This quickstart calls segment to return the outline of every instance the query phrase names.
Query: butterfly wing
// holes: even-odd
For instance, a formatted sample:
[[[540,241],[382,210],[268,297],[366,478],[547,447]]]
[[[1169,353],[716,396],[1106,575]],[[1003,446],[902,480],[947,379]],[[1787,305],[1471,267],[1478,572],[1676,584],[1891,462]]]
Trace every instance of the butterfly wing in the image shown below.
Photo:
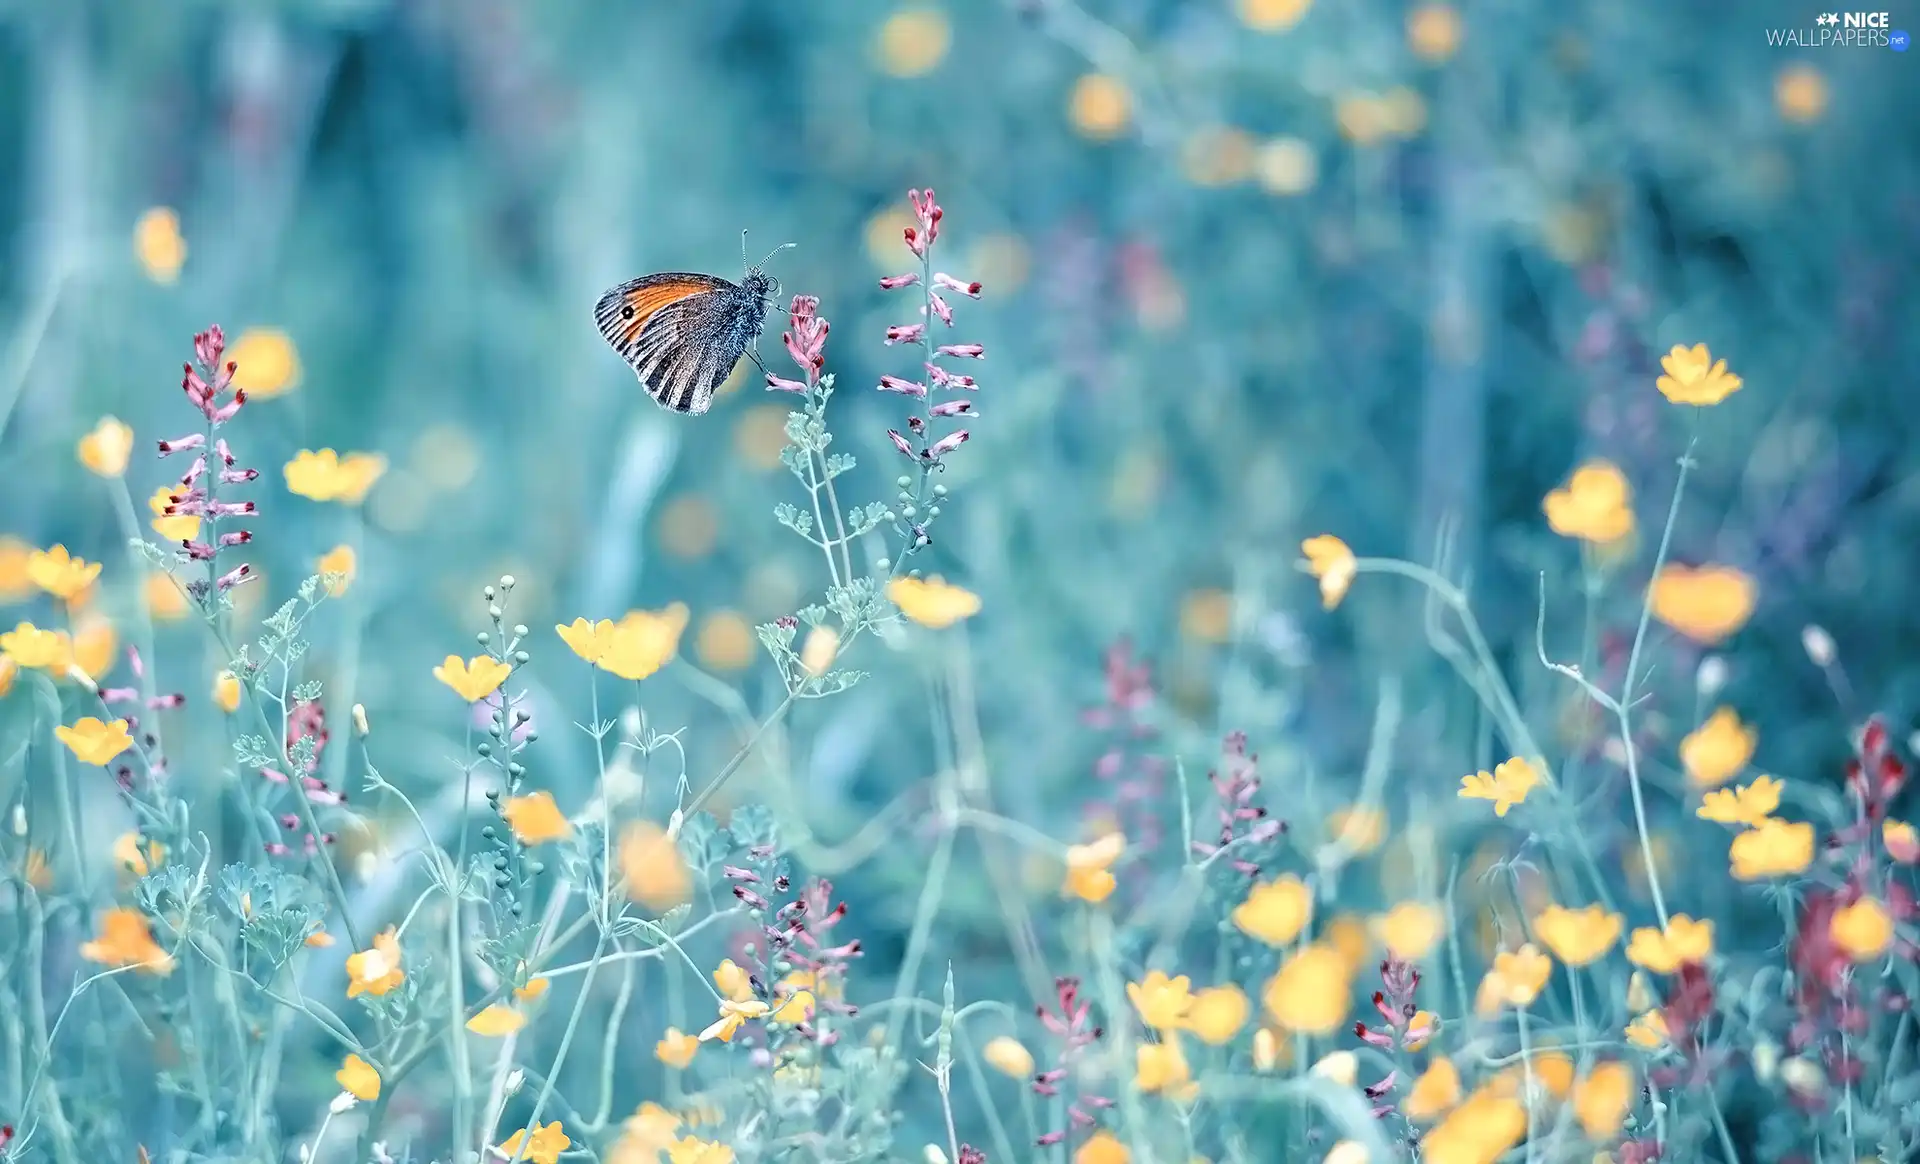
[[[607,291],[596,306],[596,322],[602,335],[633,369],[648,394],[662,406],[677,412],[700,414],[710,406],[712,394],[744,350],[744,343],[731,343],[733,330],[727,326],[741,314],[743,289],[725,280],[705,274],[675,272],[644,276]]]

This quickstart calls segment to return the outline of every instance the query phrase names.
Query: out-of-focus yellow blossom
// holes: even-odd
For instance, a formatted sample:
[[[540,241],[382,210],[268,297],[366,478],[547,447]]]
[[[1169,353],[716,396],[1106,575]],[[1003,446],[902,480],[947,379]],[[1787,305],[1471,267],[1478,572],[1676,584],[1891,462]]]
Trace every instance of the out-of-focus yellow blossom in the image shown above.
[[[1687,963],[1704,963],[1714,949],[1714,927],[1710,920],[1696,920],[1684,914],[1673,914],[1664,930],[1648,927],[1634,928],[1625,954],[1630,962],[1654,973],[1671,974]]]
[[[1373,933],[1397,960],[1416,962],[1427,956],[1445,933],[1446,919],[1444,913],[1434,905],[1426,902],[1408,901],[1397,904],[1373,923]]]
[[[755,637],[752,627],[742,615],[732,610],[721,610],[708,615],[703,621],[696,639],[696,654],[703,665],[713,670],[723,672],[737,671],[749,666],[754,657]]]
[[[1228,984],[1196,992],[1185,1020],[1185,1029],[1210,1045],[1219,1046],[1229,1043],[1250,1018],[1251,1002],[1237,985]]]
[[[1514,951],[1503,951],[1496,955],[1493,966],[1483,978],[1476,999],[1476,1010],[1484,1016],[1495,1014],[1504,1006],[1524,1008],[1532,1004],[1546,984],[1552,969],[1552,960],[1529,942]]]
[[[1575,470],[1566,486],[1550,492],[1543,501],[1543,509],[1551,529],[1557,534],[1598,544],[1612,543],[1632,533],[1635,523],[1630,488],[1623,473],[1611,462],[1596,459]]]
[[[70,555],[64,545],[57,544],[44,551],[36,550],[29,557],[27,568],[29,578],[39,588],[49,594],[70,602],[87,592],[101,573],[101,565]]]
[[[301,450],[284,468],[286,484],[291,493],[320,502],[339,501],[351,506],[361,504],[372,487],[386,471],[387,461],[383,455],[357,452],[341,455],[331,448],[316,450]]]
[[[351,998],[366,994],[383,996],[403,983],[405,978],[402,962],[402,952],[395,927],[390,927],[373,938],[371,947],[349,955],[346,961],[348,979],[347,996]]]
[[[1309,573],[1319,580],[1324,609],[1335,609],[1344,597],[1357,573],[1357,560],[1352,550],[1340,539],[1331,535],[1318,535],[1302,542],[1301,549],[1307,560]]]
[[[1534,919],[1534,933],[1553,955],[1566,965],[1576,967],[1588,965],[1605,955],[1621,937],[1624,921],[1620,914],[1608,912],[1603,905],[1594,904],[1575,910],[1553,904]]]
[[[656,913],[662,913],[692,899],[692,875],[675,840],[652,821],[640,820],[628,825],[620,837],[618,859],[629,896]]]
[[[1752,827],[1769,816],[1779,808],[1783,786],[1778,779],[1762,775],[1748,784],[1732,789],[1718,789],[1707,792],[1696,814],[1700,819]]]
[[[1776,78],[1774,92],[1776,107],[1782,116],[1793,123],[1807,124],[1819,120],[1829,104],[1828,85],[1822,73],[1810,65],[1796,64],[1782,69]]]
[[[285,394],[298,386],[302,369],[297,349],[290,336],[283,330],[275,328],[250,328],[243,331],[226,350],[227,359],[235,365],[233,384],[254,399],[266,399]]]
[[[1722,707],[1715,710],[1700,727],[1683,738],[1678,748],[1679,756],[1691,782],[1699,788],[1715,788],[1736,777],[1749,764],[1757,745],[1757,729],[1744,725],[1732,708]]]
[[[133,234],[133,247],[136,258],[150,279],[162,285],[172,285],[177,279],[188,252],[177,213],[169,207],[153,207],[144,212],[136,222]]]
[[[118,907],[109,909],[101,916],[99,933],[95,938],[81,944],[78,951],[85,960],[116,967],[133,966],[148,974],[170,975],[175,960],[154,939],[147,918],[136,909]]]
[[[724,959],[711,974],[716,987],[722,996],[735,1002],[744,1002],[754,997],[749,973],[730,959]]]
[[[1829,937],[1856,962],[1869,962],[1881,958],[1892,945],[1895,935],[1893,920],[1885,906],[1874,897],[1863,897],[1835,911],[1829,921]]]
[[[105,416],[78,442],[77,457],[81,464],[96,475],[109,479],[122,477],[126,469],[134,442],[134,433],[131,427],[111,416]]]
[[[364,1102],[376,1101],[380,1093],[381,1079],[376,1069],[357,1054],[348,1054],[334,1078],[347,1093]]]
[[[1450,58],[1456,53],[1462,38],[1462,23],[1458,12],[1449,5],[1437,3],[1423,4],[1410,13],[1407,22],[1407,36],[1409,45],[1415,55],[1429,62],[1439,62]]]
[[[982,1057],[991,1067],[1012,1078],[1025,1080],[1034,1073],[1036,1064],[1032,1054],[1017,1040],[1007,1036],[998,1036],[988,1042],[982,1050]]]
[[[1068,116],[1073,128],[1083,136],[1093,140],[1111,140],[1124,132],[1131,120],[1131,95],[1122,82],[1111,76],[1096,73],[1082,76],[1074,85],[1068,101]]]
[[[571,834],[571,827],[566,817],[560,810],[550,792],[541,790],[525,795],[505,798],[501,808],[501,815],[522,844],[533,845],[564,839]]]
[[[1090,843],[1068,847],[1066,858],[1066,871],[1062,893],[1095,904],[1107,899],[1118,883],[1110,868],[1124,852],[1125,837],[1113,831]]]
[[[928,578],[900,577],[891,580],[886,587],[887,595],[910,621],[934,629],[943,629],[978,613],[981,608],[981,598],[963,588],[947,583],[939,575]]]
[[[1737,880],[1748,881],[1788,876],[1804,872],[1812,862],[1815,850],[1814,826],[1806,822],[1791,822],[1769,816],[1734,838],[1730,847],[1732,874]]]
[[[1757,600],[1757,586],[1749,576],[1731,567],[1710,565],[1696,568],[1675,564],[1666,565],[1651,585],[1650,598],[1652,616],[1686,637],[1704,645],[1715,645],[1738,631],[1750,618]]]
[[[691,1063],[700,1046],[700,1039],[670,1026],[656,1044],[655,1057],[670,1068],[684,1069]]]
[[[1447,1058],[1436,1058],[1415,1081],[1403,1105],[1403,1113],[1411,1120],[1422,1123],[1431,1122],[1459,1102],[1462,1092],[1461,1079],[1457,1069]]]
[[[1145,1027],[1161,1031],[1170,1031],[1183,1025],[1193,1001],[1190,979],[1184,975],[1169,977],[1164,971],[1152,970],[1140,982],[1131,982],[1126,985],[1126,993]]]
[[[1291,874],[1284,874],[1275,880],[1254,884],[1246,899],[1232,910],[1230,916],[1234,925],[1243,932],[1273,946],[1287,945],[1298,936],[1310,920],[1312,908],[1311,893],[1299,878]]]
[[[242,696],[242,686],[237,677],[228,671],[222,670],[216,674],[211,694],[212,701],[224,712],[231,714],[237,710]]]
[[[1293,954],[1269,980],[1264,989],[1262,1000],[1266,1010],[1278,1024],[1294,1032],[1324,1035],[1338,1029],[1348,1016],[1351,1004],[1352,976],[1347,960],[1339,951],[1323,943],[1310,943]]]
[[[1648,1050],[1656,1050],[1665,1045],[1669,1037],[1669,1031],[1663,1012],[1657,1009],[1648,1009],[1626,1025],[1625,1034],[1627,1041],[1633,1045]]]
[[[484,1037],[503,1037],[519,1030],[525,1026],[526,1018],[523,1013],[505,1005],[496,1003],[483,1009],[466,1022],[466,1030]]]
[[[558,1164],[560,1154],[571,1146],[571,1139],[563,1132],[561,1122],[556,1120],[544,1126],[534,1126],[529,1139],[528,1128],[519,1129],[496,1149],[503,1159],[512,1161],[516,1156],[533,1164]],[[522,1140],[528,1141],[523,1154]]]
[[[149,507],[154,516],[150,526],[164,540],[171,542],[190,541],[197,537],[202,519],[194,515],[169,515],[167,510],[181,500],[172,487],[162,486],[149,498]]]
[[[932,72],[944,59],[951,41],[951,26],[945,13],[935,7],[914,7],[897,10],[881,25],[875,44],[875,53],[882,69],[890,75],[899,78],[914,78]]]
[[[357,573],[357,554],[350,545],[341,544],[326,552],[316,561],[315,573],[325,581],[327,595],[340,598],[346,594]]]

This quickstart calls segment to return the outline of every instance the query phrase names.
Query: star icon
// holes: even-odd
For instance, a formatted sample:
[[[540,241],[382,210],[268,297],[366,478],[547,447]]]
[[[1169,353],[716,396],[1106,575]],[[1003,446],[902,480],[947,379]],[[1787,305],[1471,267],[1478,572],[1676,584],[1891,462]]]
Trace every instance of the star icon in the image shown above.
[[[1829,12],[1821,14],[1816,18],[1816,23],[1820,25],[1833,25],[1839,22],[1838,14]]]

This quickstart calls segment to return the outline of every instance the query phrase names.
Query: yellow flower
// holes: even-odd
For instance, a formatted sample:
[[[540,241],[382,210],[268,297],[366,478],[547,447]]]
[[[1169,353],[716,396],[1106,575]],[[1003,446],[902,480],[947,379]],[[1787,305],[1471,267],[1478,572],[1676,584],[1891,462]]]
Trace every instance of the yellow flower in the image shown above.
[[[1407,1020],[1407,1026],[1403,1036],[1403,1046],[1410,1051],[1419,1051],[1424,1049],[1438,1031],[1441,1025],[1439,1018],[1431,1012],[1424,1010],[1416,1010],[1415,1014]]]
[[[72,726],[59,725],[54,729],[56,737],[83,763],[103,767],[131,747],[133,742],[128,730],[128,720],[117,719],[109,723],[92,716],[79,718]]]
[[[656,824],[642,819],[627,826],[620,839],[618,858],[629,896],[658,914],[690,900],[692,889],[691,873],[675,841]]]
[[[1152,970],[1141,981],[1126,984],[1126,993],[1145,1026],[1155,1030],[1166,1031],[1181,1027],[1193,1002],[1189,977],[1183,975],[1170,978],[1162,970]]]
[[[720,610],[703,617],[695,642],[695,652],[702,665],[712,670],[723,672],[738,671],[750,665],[755,657],[755,635],[752,627],[743,616],[733,610]]]
[[[571,827],[565,815],[561,813],[551,793],[543,790],[526,795],[506,798],[501,809],[501,815],[522,844],[533,845],[563,839],[571,834]]]
[[[133,238],[134,255],[149,277],[156,283],[169,286],[175,282],[187,256],[187,245],[181,232],[177,213],[169,207],[154,207],[144,212],[136,222]]]
[[[1464,799],[1481,799],[1494,801],[1496,817],[1504,817],[1513,805],[1524,803],[1529,792],[1541,782],[1538,772],[1526,759],[1516,757],[1497,766],[1493,773],[1481,772],[1463,778],[1458,796]]]
[[[1677,404],[1700,406],[1716,405],[1743,386],[1740,378],[1728,372],[1725,359],[1713,361],[1706,344],[1697,344],[1690,349],[1682,345],[1675,345],[1661,361],[1665,374],[1658,378],[1657,387],[1668,400]]]
[[[1810,65],[1796,64],[1782,69],[1776,78],[1774,92],[1776,106],[1781,115],[1788,120],[1804,124],[1819,120],[1828,105],[1828,87],[1823,75]]]
[[[1655,973],[1672,974],[1686,963],[1703,963],[1713,953],[1714,927],[1710,920],[1697,921],[1684,914],[1670,915],[1665,931],[1649,927],[1639,927],[1632,932],[1626,952],[1629,962]]]
[[[1336,811],[1330,815],[1327,825],[1333,843],[1338,843],[1355,855],[1364,855],[1377,849],[1384,840],[1389,829],[1386,813],[1378,808],[1354,805]]]
[[[1136,1046],[1136,1073],[1134,1082],[1137,1089],[1144,1093],[1166,1092],[1178,1095],[1191,1081],[1191,1071],[1176,1040],[1159,1043],[1142,1042]]]
[[[1652,616],[1687,637],[1705,645],[1714,645],[1738,631],[1751,616],[1757,599],[1757,587],[1753,580],[1737,569],[1723,566],[1690,567],[1674,564],[1666,565],[1652,583],[1650,594]]]
[[[1457,1068],[1447,1058],[1436,1058],[1415,1081],[1407,1096],[1402,1109],[1408,1119],[1418,1122],[1430,1122],[1458,1103],[1462,1092],[1461,1081]]]
[[[22,601],[33,596],[37,590],[29,577],[28,568],[34,548],[11,535],[0,535],[0,602],[13,603]]]
[[[672,1068],[683,1069],[688,1066],[699,1049],[700,1043],[698,1038],[681,1031],[675,1027],[669,1027],[655,1046],[655,1055],[658,1060]]]
[[[1304,946],[1285,962],[1265,986],[1262,1002],[1276,1022],[1292,1031],[1310,1034],[1328,1034],[1340,1027],[1349,1013],[1351,1004],[1352,972],[1346,958],[1333,946],[1316,942]]]
[[[112,848],[112,854],[116,865],[137,877],[144,877],[163,865],[167,849],[157,841],[148,841],[143,844],[139,832],[130,830],[117,837]]]
[[[464,661],[453,655],[448,655],[442,664],[433,669],[432,675],[469,703],[477,702],[497,691],[511,673],[511,667],[505,662],[483,655]]]
[[[346,594],[357,573],[357,555],[351,546],[342,543],[321,556],[316,562],[315,573],[323,579],[327,594],[332,597],[339,597]]]
[[[485,1037],[502,1037],[519,1030],[527,1023],[524,1014],[510,1007],[497,1003],[482,1009],[465,1023],[467,1031]]]
[[[1110,869],[1124,852],[1126,838],[1116,831],[1088,844],[1069,846],[1066,856],[1066,871],[1062,893],[1096,904],[1106,899],[1116,887],[1116,879]]]
[[[70,602],[84,594],[97,578],[101,570],[100,563],[90,563],[80,558],[70,556],[64,545],[57,544],[47,550],[33,552],[30,556],[27,568],[30,580],[43,591]]]
[[[71,641],[72,664],[97,684],[112,670],[116,657],[117,635],[111,621],[101,615],[89,613],[76,622]]]
[[[1131,114],[1131,96],[1124,84],[1112,76],[1097,73],[1083,75],[1076,82],[1071,92],[1068,107],[1069,120],[1077,132],[1091,140],[1108,140],[1118,137],[1127,127]]]
[[[1496,955],[1493,966],[1483,978],[1476,999],[1476,1010],[1484,1016],[1495,1015],[1503,1005],[1524,1008],[1533,1003],[1549,978],[1552,967],[1552,960],[1528,942],[1515,951],[1503,951]]]
[[[1195,994],[1185,1021],[1185,1029],[1210,1045],[1217,1046],[1227,1044],[1247,1022],[1251,1012],[1251,1004],[1244,992],[1237,985],[1228,984],[1201,990]]]
[[[1629,1043],[1647,1050],[1656,1050],[1668,1041],[1669,1031],[1663,1012],[1658,1009],[1649,1009],[1627,1024],[1624,1034]]]
[[[1525,1108],[1518,1099],[1491,1088],[1482,1088],[1457,1107],[1424,1137],[1421,1144],[1422,1164],[1491,1164],[1519,1143],[1526,1133],[1528,1119]]]
[[[1815,849],[1814,829],[1810,823],[1786,821],[1769,816],[1734,838],[1730,847],[1732,874],[1738,880],[1749,881],[1802,873],[1812,862]]]
[[[264,399],[281,395],[298,386],[301,373],[301,363],[294,343],[285,331],[273,328],[251,328],[244,331],[226,350],[227,359],[235,365],[232,383],[253,398]]]
[[[1293,941],[1310,921],[1312,908],[1311,895],[1305,884],[1293,874],[1286,874],[1274,880],[1255,884],[1244,901],[1233,909],[1230,916],[1233,924],[1243,932],[1273,946],[1285,945]]]
[[[1310,1068],[1310,1074],[1317,1077],[1328,1079],[1347,1087],[1352,1087],[1358,1075],[1358,1059],[1354,1052],[1346,1050],[1340,1050],[1326,1054]]]
[[[1829,922],[1829,937],[1856,962],[1872,962],[1885,954],[1894,940],[1894,924],[1886,908],[1875,898],[1863,897],[1835,911]]]
[[[813,994],[806,990],[797,990],[787,996],[772,1012],[769,1020],[787,1025],[797,1025],[811,1021],[815,1012],[816,1000]]]
[[[742,1001],[727,999],[720,1003],[718,1020],[703,1030],[698,1037],[701,1042],[716,1038],[724,1042],[730,1042],[736,1032],[747,1020],[766,1018],[771,1010],[768,1004],[757,999]]]
[[[616,625],[596,665],[621,678],[637,681],[651,676],[672,659],[677,652],[680,638],[688,620],[688,609],[684,604],[676,602],[657,612],[635,611],[629,613]]]
[[[155,621],[172,621],[184,617],[189,611],[188,599],[181,587],[165,571],[157,571],[148,575],[144,583],[144,600],[148,611]]]
[[[519,1129],[496,1149],[505,1160],[512,1160],[516,1155],[532,1164],[558,1164],[559,1154],[571,1146],[571,1139],[563,1132],[561,1122],[556,1119],[543,1127],[536,1126],[529,1137],[527,1128]],[[522,1141],[526,1140],[526,1151],[521,1153]]]
[[[753,997],[751,978],[748,972],[730,959],[724,959],[711,975],[716,987],[723,996],[733,1001],[744,1002]]]
[[[1615,542],[1631,533],[1635,524],[1628,483],[1620,470],[1609,461],[1595,460],[1575,470],[1566,487],[1550,492],[1543,501],[1543,508],[1551,529],[1557,534],[1598,544]]]
[[[155,515],[150,525],[162,539],[171,542],[190,541],[197,537],[202,519],[195,515],[169,515],[168,510],[181,499],[171,487],[162,486],[149,498],[149,509]]]
[[[1575,1084],[1575,1066],[1571,1058],[1562,1052],[1548,1050],[1535,1052],[1526,1062],[1509,1067],[1498,1074],[1488,1085],[1503,1095],[1520,1096],[1525,1088],[1530,1073],[1535,1086],[1554,1099],[1566,1099]]]
[[[396,929],[391,927],[374,937],[371,948],[348,955],[346,966],[348,977],[347,996],[351,998],[364,994],[383,996],[403,982],[405,977],[402,966],[402,951],[398,941]]]
[[[1331,535],[1319,535],[1302,541],[1301,549],[1307,560],[1309,574],[1318,579],[1325,609],[1332,610],[1340,604],[1357,573],[1357,560],[1351,549],[1340,539]]]
[[[1276,32],[1291,28],[1301,20],[1310,8],[1311,0],[1237,0],[1238,14],[1243,24],[1252,29],[1263,32]]]
[[[1131,1157],[1129,1149],[1109,1132],[1101,1130],[1088,1137],[1076,1151],[1073,1157],[1073,1164],[1130,1164]]]
[[[154,941],[148,921],[138,910],[118,907],[107,910],[101,917],[101,928],[97,937],[80,945],[80,955],[87,960],[115,967],[136,966],[143,972],[161,975],[170,974],[175,960]]]
[[[1430,62],[1444,61],[1455,54],[1462,38],[1461,20],[1456,10],[1446,4],[1430,3],[1415,9],[1407,19],[1407,33],[1409,46],[1416,55]]]
[[[516,998],[525,1001],[530,1001],[541,997],[550,987],[550,980],[544,977],[534,977],[521,986],[514,988],[513,992]]]
[[[78,442],[77,456],[82,465],[98,476],[111,479],[121,477],[125,472],[134,442],[133,430],[115,417],[105,416]]]
[[[1397,904],[1386,914],[1374,920],[1373,932],[1396,959],[1409,962],[1419,961],[1429,953],[1445,932],[1445,915],[1436,907],[1428,903],[1408,901]]]
[[[1610,913],[1601,905],[1593,904],[1578,910],[1571,910],[1558,905],[1549,906],[1534,919],[1534,932],[1551,953],[1563,963],[1575,967],[1588,965],[1605,955],[1619,939],[1623,928],[1623,919],[1618,913]]]
[[[349,1054],[335,1075],[336,1080],[347,1093],[364,1102],[370,1102],[377,1099],[380,1093],[381,1079],[376,1069],[356,1054]]]
[[[329,447],[317,451],[301,450],[284,467],[286,485],[290,492],[319,502],[340,501],[350,505],[359,505],[387,468],[386,458],[380,454],[352,453],[342,456]]]
[[[881,26],[875,44],[876,55],[883,70],[895,78],[910,78],[922,76],[934,70],[946,55],[951,39],[951,27],[945,14],[939,8],[905,8],[892,14]]]
[[[211,694],[212,701],[224,712],[231,714],[237,710],[242,696],[242,686],[237,677],[228,671],[222,670],[216,674]]]
[[[1732,789],[1718,789],[1707,792],[1696,814],[1699,818],[1720,823],[1753,826],[1771,815],[1779,806],[1783,784],[1770,776],[1760,776],[1749,784]]]
[[[1618,1134],[1632,1105],[1635,1093],[1635,1081],[1632,1069],[1623,1062],[1611,1061],[1598,1064],[1574,1087],[1573,1105],[1577,1118],[1589,1137],[1596,1141],[1606,1141]]]
[[[725,1145],[691,1136],[686,1136],[672,1143],[667,1150],[667,1164],[734,1164],[735,1155],[732,1149]]]
[[[981,608],[981,599],[966,589],[947,583],[938,575],[929,578],[897,577],[888,582],[886,589],[887,595],[909,620],[929,628],[942,630],[978,613]]]
[[[1010,1077],[1024,1079],[1032,1075],[1035,1069],[1035,1061],[1031,1053],[1019,1041],[1007,1036],[998,1036],[988,1042],[982,1050],[982,1057],[988,1065]]]
[[[819,625],[812,628],[803,641],[799,657],[801,666],[809,676],[818,677],[827,673],[836,659],[840,645],[839,633],[827,625]]]
[[[17,624],[14,630],[0,634],[0,650],[21,666],[63,674],[71,661],[71,641],[64,632],[42,630],[25,621]]]
[[[1744,725],[1732,708],[1722,707],[1715,710],[1703,725],[1682,739],[1678,749],[1680,758],[1690,780],[1697,788],[1716,788],[1737,776],[1751,760],[1757,744],[1757,729]]]
[[[1913,864],[1920,859],[1920,833],[1909,823],[1892,819],[1883,822],[1882,838],[1891,859],[1902,864]]]
[[[564,625],[556,624],[555,631],[565,644],[579,657],[588,663],[597,665],[613,641],[615,625],[611,620],[601,619],[597,623],[580,616],[572,624]]]

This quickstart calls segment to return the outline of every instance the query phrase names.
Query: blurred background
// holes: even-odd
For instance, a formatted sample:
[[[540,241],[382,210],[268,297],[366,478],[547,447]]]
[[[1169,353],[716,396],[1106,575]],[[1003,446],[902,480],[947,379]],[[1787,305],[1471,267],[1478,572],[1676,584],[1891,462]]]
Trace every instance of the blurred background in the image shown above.
[[[866,645],[849,662],[877,678],[796,714],[720,802],[762,801],[824,840],[842,840],[940,768],[962,672],[995,810],[1071,840],[1109,794],[1093,772],[1109,738],[1081,717],[1109,697],[1103,653],[1123,638],[1152,671],[1154,749],[1184,755],[1197,782],[1227,729],[1247,730],[1275,785],[1311,788],[1303,813],[1352,798],[1385,679],[1401,690],[1394,800],[1445,797],[1487,748],[1470,696],[1430,657],[1412,587],[1369,577],[1334,616],[1294,565],[1301,538],[1333,531],[1364,555],[1436,560],[1469,586],[1491,642],[1556,746],[1591,745],[1533,656],[1539,574],[1549,575],[1549,635],[1571,655],[1580,641],[1579,550],[1546,529],[1540,499],[1586,457],[1611,458],[1633,482],[1642,542],[1594,627],[1602,656],[1628,637],[1686,440],[1700,439],[1671,556],[1736,565],[1759,582],[1759,612],[1729,651],[1729,695],[1762,730],[1767,765],[1810,780],[1836,779],[1846,721],[1879,706],[1904,728],[1920,695],[1912,589],[1920,511],[1912,432],[1920,410],[1920,136],[1911,131],[1920,56],[1877,47],[1769,48],[1768,30],[1815,29],[1813,8],[1784,3],[1313,4],[1306,0],[1012,0],[513,4],[495,0],[254,0],[247,2],[0,1],[0,268],[8,535],[108,562],[101,602],[124,615],[140,600],[106,488],[75,461],[74,443],[106,413],[134,426],[136,503],[173,476],[150,442],[195,428],[176,383],[194,331],[222,323],[256,398],[229,435],[263,477],[244,611],[272,610],[336,544],[358,549],[352,589],[317,620],[311,664],[335,715],[364,702],[384,773],[443,812],[467,724],[428,670],[485,626],[481,586],[513,573],[511,618],[533,627],[534,774],[573,812],[593,796],[585,672],[547,628],[682,600],[693,613],[679,663],[642,688],[649,723],[685,732],[688,780],[700,787],[783,693],[750,628],[821,596],[818,554],[772,521],[772,506],[804,497],[778,462],[787,405],[747,373],[700,419],[658,411],[592,327],[600,292],[646,271],[692,269],[739,277],[741,230],[786,290],[821,297],[839,448],[862,458],[841,499],[891,501],[899,401],[869,388],[915,363],[881,338],[911,313],[876,283],[913,265],[900,242],[908,186],[934,186],[946,210],[938,268],[986,284],[952,335],[987,345],[972,441],[952,460],[951,501],[922,564],[982,594],[985,610],[943,657]],[[877,994],[889,993],[925,879],[925,846],[896,837],[838,874]],[[968,958],[971,995],[1018,995],[1002,898],[963,845],[925,966]],[[218,665],[194,625],[161,625],[161,684],[190,696],[173,746],[183,778],[216,784],[226,741],[203,695]],[[288,496],[279,471],[299,448],[382,453],[391,466],[359,510]],[[1729,403],[1693,415],[1653,391],[1659,353],[1704,341],[1746,381]],[[1665,640],[1649,740],[1662,747],[1691,725],[1693,655]],[[1805,623],[1831,631],[1852,684],[1842,710],[1800,651]],[[341,845],[376,852],[384,806]],[[760,352],[780,368],[777,314]]]

